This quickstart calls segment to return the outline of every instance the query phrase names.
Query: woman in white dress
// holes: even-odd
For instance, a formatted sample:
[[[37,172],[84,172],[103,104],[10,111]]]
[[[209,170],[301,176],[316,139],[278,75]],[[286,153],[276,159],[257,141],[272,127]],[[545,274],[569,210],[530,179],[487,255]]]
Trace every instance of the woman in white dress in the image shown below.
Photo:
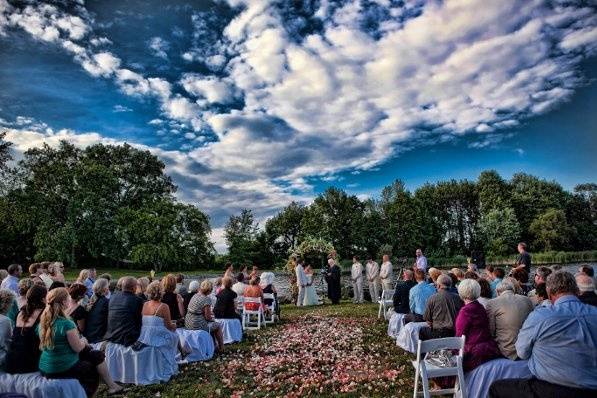
[[[308,284],[305,290],[305,295],[303,303],[304,306],[311,306],[320,304],[319,298],[313,285],[313,271],[310,265],[305,268],[305,273],[307,278]]]

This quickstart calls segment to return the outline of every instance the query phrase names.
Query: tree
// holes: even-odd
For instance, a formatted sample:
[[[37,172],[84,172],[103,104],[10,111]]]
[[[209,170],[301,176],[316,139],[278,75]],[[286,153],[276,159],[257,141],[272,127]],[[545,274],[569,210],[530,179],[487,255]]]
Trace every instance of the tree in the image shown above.
[[[382,191],[379,205],[381,216],[381,224],[377,227],[383,230],[386,243],[392,246],[393,253],[398,256],[407,256],[414,253],[414,251],[422,242],[417,214],[418,210],[414,200],[411,194],[405,187],[402,181],[396,180],[389,186],[385,187]],[[375,254],[379,249],[378,244],[378,250],[370,254]]]
[[[363,204],[355,195],[348,195],[342,190],[335,188],[329,188],[324,193],[319,195],[305,213],[301,226],[303,235],[319,238],[332,243],[341,257],[348,258],[357,253],[362,252],[365,248],[359,234],[359,228],[362,224]]]
[[[531,224],[529,231],[534,237],[536,247],[547,251],[554,250],[562,250],[568,248],[570,238],[574,231],[568,224],[564,210],[551,208],[539,215]]]
[[[0,131],[0,172],[5,171],[7,167],[7,163],[12,159],[10,152],[11,143],[5,140],[6,135],[6,131]]]
[[[514,210],[509,207],[502,209],[494,208],[482,216],[480,223],[480,229],[482,234],[486,241],[486,248],[491,255],[504,256],[511,253],[519,239],[520,235],[520,226],[516,218]]]
[[[234,215],[230,216],[229,220],[224,229],[224,235],[229,251],[229,260],[238,264],[244,264],[252,260],[252,252],[254,248],[258,228],[258,224],[254,221],[254,217],[252,211],[244,208],[238,216]]]
[[[285,259],[290,251],[294,249],[298,244],[301,233],[301,223],[306,210],[305,206],[296,202],[292,202],[277,214],[268,220],[265,225],[265,232],[267,236],[265,239],[271,242],[270,248],[277,260]]]

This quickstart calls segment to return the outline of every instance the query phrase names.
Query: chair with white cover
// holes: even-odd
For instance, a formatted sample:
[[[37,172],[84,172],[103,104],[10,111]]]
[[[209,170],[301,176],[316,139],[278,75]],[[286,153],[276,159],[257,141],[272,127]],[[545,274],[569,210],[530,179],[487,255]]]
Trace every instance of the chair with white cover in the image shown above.
[[[529,379],[533,377],[528,366],[528,360],[518,360],[514,361],[506,358],[498,358],[484,363],[465,374],[465,378],[466,390],[469,397],[482,398],[487,398],[489,389],[492,383],[497,380],[516,378],[517,379]]]
[[[221,318],[216,318],[216,322],[217,322],[221,325],[223,336],[223,340],[224,344],[230,344],[242,341],[243,334],[243,330],[240,319],[235,318],[231,318],[227,319]]]
[[[242,314],[244,310],[244,296],[237,296],[236,301],[236,309],[238,313]]]
[[[416,360],[411,362],[415,368],[415,377],[413,398],[421,395],[425,398],[428,398],[433,395],[444,395],[451,394],[456,397],[466,398],[466,387],[463,368],[463,355],[465,340],[465,336],[454,337],[435,339],[424,341],[419,340]],[[440,350],[458,350],[458,354],[453,356],[456,361],[455,366],[450,366],[444,367],[435,365],[428,360],[428,354]],[[454,388],[437,390],[430,391],[428,379],[441,377],[456,376],[457,380]],[[422,393],[418,392],[418,386],[419,376],[421,379],[423,389]]]
[[[188,347],[191,349],[191,353],[185,357],[185,362],[191,362],[204,361],[212,358],[215,350],[213,339],[209,332],[202,330],[191,330],[183,328],[178,328],[176,332],[183,347]],[[178,353],[176,359],[180,361],[182,360],[180,353]]]
[[[264,302],[266,300],[271,300],[271,304],[270,305],[266,304],[264,304],[268,311],[265,313],[264,318],[266,324],[273,324],[276,320],[276,315],[275,311],[276,305],[276,301],[275,297],[273,293],[265,293],[263,294],[264,298]]]
[[[19,374],[9,374],[0,372],[0,395],[5,393],[12,394],[22,394],[31,398],[50,398],[59,397],[86,398],[86,393],[77,379],[47,379],[38,372]]]
[[[396,339],[399,333],[404,325],[404,318],[405,314],[399,313],[395,313],[391,309],[392,313],[389,320],[387,334],[392,338]]]
[[[429,328],[428,322],[411,322],[402,326],[400,330],[396,339],[396,342],[398,346],[407,351],[412,353],[416,353],[418,345],[419,337],[421,330],[425,328]]]
[[[393,304],[393,298],[395,290],[394,289],[388,290],[383,289],[382,292],[380,300],[378,301],[379,305],[378,318],[381,318],[383,313],[385,319],[387,320],[387,315],[386,315],[388,310]]]
[[[243,303],[243,307],[242,322],[243,329],[260,329],[262,325],[265,326],[265,320],[263,308],[262,301],[260,297],[244,297]],[[258,306],[258,309],[254,310],[247,307],[247,304],[253,304],[248,307]],[[256,317],[256,321],[251,320],[254,317]]]

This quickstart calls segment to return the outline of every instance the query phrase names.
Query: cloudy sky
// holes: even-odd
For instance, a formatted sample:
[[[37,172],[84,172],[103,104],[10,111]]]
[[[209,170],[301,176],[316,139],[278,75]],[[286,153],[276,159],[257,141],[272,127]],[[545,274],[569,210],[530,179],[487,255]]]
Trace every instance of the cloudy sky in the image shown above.
[[[331,184],[363,196],[376,195],[381,188],[399,177],[412,189],[428,181],[452,178],[475,178],[483,169],[494,168],[507,177],[520,170],[559,181],[569,190],[576,184],[595,180],[597,74],[597,10],[583,1],[499,0],[400,1],[386,0],[303,1],[271,0],[155,1],[151,0],[53,1],[0,1],[0,125],[7,130],[17,155],[30,147],[66,139],[82,146],[97,142],[114,143],[128,142],[150,150],[165,160],[167,171],[179,186],[179,199],[196,204],[210,215],[217,245],[221,248],[221,228],[229,215],[245,207],[253,209],[261,221],[292,200],[308,201]]]

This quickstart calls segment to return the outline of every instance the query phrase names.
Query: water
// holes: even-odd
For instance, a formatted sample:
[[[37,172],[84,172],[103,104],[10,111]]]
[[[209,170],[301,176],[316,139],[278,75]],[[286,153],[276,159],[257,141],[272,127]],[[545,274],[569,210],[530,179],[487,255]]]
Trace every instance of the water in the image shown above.
[[[289,302],[291,297],[290,290],[290,279],[292,274],[286,271],[274,271],[274,285],[278,293],[279,300],[282,302]],[[327,286],[320,273],[314,274],[313,285],[320,297],[325,297],[327,293]],[[209,279],[213,281],[217,278],[222,276],[222,273],[205,273],[189,276],[184,282],[188,285],[191,280],[205,279]],[[344,291],[352,291],[350,275],[346,269],[342,275],[341,283]],[[578,271],[579,266],[586,263],[575,263],[571,264],[562,265],[562,269],[563,269],[574,274]],[[364,283],[365,296],[368,296],[368,287],[366,281]],[[597,263],[587,263],[592,266],[596,267]],[[533,266],[531,273],[533,273],[537,267]],[[529,281],[533,280],[531,275]]]

